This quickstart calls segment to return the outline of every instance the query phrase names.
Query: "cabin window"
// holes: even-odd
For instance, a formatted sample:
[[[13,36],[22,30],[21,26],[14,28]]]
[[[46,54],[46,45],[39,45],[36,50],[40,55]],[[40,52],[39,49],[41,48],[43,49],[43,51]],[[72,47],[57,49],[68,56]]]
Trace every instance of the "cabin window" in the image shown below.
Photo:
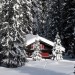
[[[31,49],[34,49],[34,45],[31,45]]]
[[[40,44],[40,48],[43,49],[44,49],[44,45],[42,44]]]
[[[44,45],[42,44],[40,44],[40,48],[41,50],[44,49]],[[34,49],[35,48],[34,45],[31,45],[31,49]]]

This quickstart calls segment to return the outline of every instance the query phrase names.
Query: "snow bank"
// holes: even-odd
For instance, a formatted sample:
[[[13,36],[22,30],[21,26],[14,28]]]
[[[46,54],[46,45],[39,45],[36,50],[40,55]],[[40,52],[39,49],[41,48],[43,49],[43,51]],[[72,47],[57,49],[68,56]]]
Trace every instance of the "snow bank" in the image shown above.
[[[40,61],[32,61],[32,59],[28,58],[29,62],[28,63],[27,62],[25,66],[17,68],[13,69],[15,68],[12,69],[11,67],[11,69],[7,68],[0,67],[0,75],[75,75],[73,73],[74,69],[74,67],[73,69],[75,61],[64,60],[62,61],[55,61],[46,59],[45,61],[45,59]]]

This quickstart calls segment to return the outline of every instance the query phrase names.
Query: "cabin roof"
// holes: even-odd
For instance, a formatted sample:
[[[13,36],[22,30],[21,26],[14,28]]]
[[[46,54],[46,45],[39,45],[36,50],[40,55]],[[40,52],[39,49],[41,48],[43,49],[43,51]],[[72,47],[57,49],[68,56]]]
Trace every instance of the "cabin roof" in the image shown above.
[[[28,34],[26,36],[26,46],[27,46],[33,43],[37,40],[37,41],[41,41],[51,46],[54,46],[54,42],[51,41],[46,39],[47,38],[44,38],[38,35]]]

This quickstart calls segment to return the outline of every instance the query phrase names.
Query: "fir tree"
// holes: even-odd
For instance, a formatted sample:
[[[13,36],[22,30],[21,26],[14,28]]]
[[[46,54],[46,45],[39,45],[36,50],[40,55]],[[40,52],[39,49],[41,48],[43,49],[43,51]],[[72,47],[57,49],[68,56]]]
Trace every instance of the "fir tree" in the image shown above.
[[[63,58],[62,55],[62,53],[66,50],[61,48],[62,47],[60,37],[58,33],[57,32],[57,36],[56,34],[54,45],[53,50],[53,54],[55,57],[53,59],[59,60]]]
[[[0,26],[1,26],[0,30],[1,36],[0,34],[0,39],[3,49],[5,58],[2,60],[2,64],[4,65],[5,63],[7,67],[14,67],[21,66],[25,63],[26,59],[25,53],[24,49],[22,49],[18,47],[15,47],[17,41],[18,44],[21,44],[22,48],[23,48],[23,45],[24,41],[22,33],[24,32],[20,31],[21,29],[20,24],[21,24],[19,20],[20,17],[17,16],[19,16],[19,12],[16,12],[14,8],[16,3],[18,2],[10,0],[8,2],[7,0],[3,2],[2,10],[2,14],[1,19],[2,17],[1,21],[1,25]]]

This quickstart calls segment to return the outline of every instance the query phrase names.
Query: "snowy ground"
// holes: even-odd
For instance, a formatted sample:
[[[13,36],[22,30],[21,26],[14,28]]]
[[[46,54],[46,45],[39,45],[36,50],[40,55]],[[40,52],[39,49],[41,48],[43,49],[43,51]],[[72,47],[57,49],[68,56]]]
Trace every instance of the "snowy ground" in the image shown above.
[[[0,75],[75,75],[73,74],[74,70],[74,67],[75,61],[66,60],[58,61],[59,62],[51,60],[50,60],[46,59],[48,60],[35,61],[29,60],[28,64],[27,62],[25,66],[17,68],[13,68],[13,69],[8,68],[0,67]]]

